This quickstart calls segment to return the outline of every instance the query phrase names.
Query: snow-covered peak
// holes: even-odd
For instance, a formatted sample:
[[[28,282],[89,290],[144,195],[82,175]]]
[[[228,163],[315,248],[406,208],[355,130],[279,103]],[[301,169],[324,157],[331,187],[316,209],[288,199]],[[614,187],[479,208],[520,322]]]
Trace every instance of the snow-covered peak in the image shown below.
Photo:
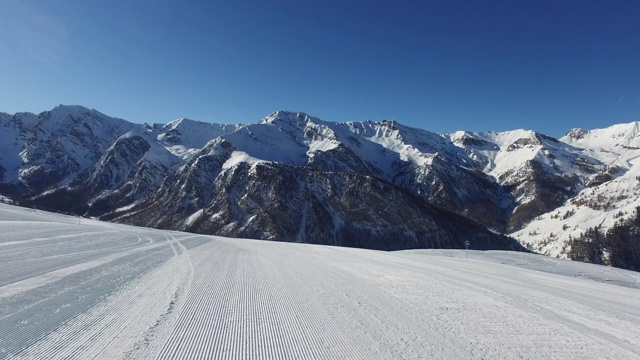
[[[259,124],[280,124],[278,125],[286,124],[295,127],[305,127],[308,122],[317,122],[320,120],[305,113],[301,112],[277,111],[270,114],[266,117],[259,121]]]
[[[88,129],[96,136],[101,135],[98,137],[116,138],[120,135],[130,130],[134,127],[138,126],[122,119],[111,117],[96,110],[77,105],[60,105],[49,111],[39,114],[36,126],[41,130],[52,134],[59,132],[61,134],[68,133],[77,128],[82,124],[83,129],[78,131],[83,132]]]
[[[573,129],[564,136],[561,141],[587,149],[613,150],[617,148],[619,149],[640,148],[640,121],[613,125],[607,128],[590,130],[577,129]]]
[[[194,120],[192,120],[185,118],[180,118],[169,122],[162,127],[165,129],[169,129],[167,130],[175,129],[179,127],[184,123],[188,123]]]
[[[42,129],[46,129],[51,131],[56,130],[59,128],[71,128],[84,119],[92,118],[91,110],[82,106],[72,105],[59,105],[49,111],[46,111],[38,115],[38,126]]]
[[[606,128],[590,130],[574,129],[561,138],[562,141],[573,146],[584,150],[585,155],[595,158],[605,163],[628,169],[632,167],[631,162],[640,157],[640,122],[636,122],[617,124]]]
[[[52,125],[67,126],[72,126],[81,122],[91,120],[102,123],[109,122],[111,126],[116,123],[120,126],[125,123],[130,126],[125,126],[130,128],[131,123],[124,120],[106,115],[94,109],[90,109],[79,105],[60,105],[48,111],[39,114],[40,125],[47,123]]]
[[[66,105],[60,104],[49,111],[50,114],[58,117],[63,116],[78,116],[87,114],[91,112],[92,110],[80,105]]]

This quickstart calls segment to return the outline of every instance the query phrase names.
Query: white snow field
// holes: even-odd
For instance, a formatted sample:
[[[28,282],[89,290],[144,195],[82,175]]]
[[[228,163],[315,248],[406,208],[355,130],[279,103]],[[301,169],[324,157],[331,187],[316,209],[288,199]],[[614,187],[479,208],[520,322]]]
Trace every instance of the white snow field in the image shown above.
[[[232,239],[131,227],[48,213],[0,204],[0,358],[56,359],[61,358],[140,359],[504,359],[640,359],[640,282],[638,273],[520,253],[431,250],[384,252],[311,245]]]

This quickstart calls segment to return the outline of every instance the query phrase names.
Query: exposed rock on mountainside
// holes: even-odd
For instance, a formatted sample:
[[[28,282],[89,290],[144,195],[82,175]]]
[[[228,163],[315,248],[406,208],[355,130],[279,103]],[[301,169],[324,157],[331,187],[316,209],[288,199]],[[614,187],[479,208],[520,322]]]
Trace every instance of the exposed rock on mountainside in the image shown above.
[[[217,175],[212,185],[213,191],[194,198],[206,199],[204,209],[200,204],[188,203],[193,197],[171,191],[189,182],[185,176],[184,181],[165,185],[161,196],[148,200],[117,220],[130,223],[145,224],[150,216],[157,219],[153,226],[229,236],[358,247],[388,250],[415,248],[462,248],[465,240],[472,239],[476,249],[507,248],[516,249],[520,247],[514,240],[493,234],[478,224],[431,205],[385,181],[372,177],[350,172],[326,172],[303,167],[272,163],[250,164],[243,162]]]

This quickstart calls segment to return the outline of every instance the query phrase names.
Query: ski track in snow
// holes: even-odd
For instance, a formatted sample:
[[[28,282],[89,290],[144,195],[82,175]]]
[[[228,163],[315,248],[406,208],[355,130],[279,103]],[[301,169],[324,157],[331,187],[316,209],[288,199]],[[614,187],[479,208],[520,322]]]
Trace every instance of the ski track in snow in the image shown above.
[[[302,359],[640,359],[640,288],[637,273],[522,253],[437,250],[383,252],[322,246],[233,239],[122,226],[43,213],[0,204],[0,281],[0,359]]]

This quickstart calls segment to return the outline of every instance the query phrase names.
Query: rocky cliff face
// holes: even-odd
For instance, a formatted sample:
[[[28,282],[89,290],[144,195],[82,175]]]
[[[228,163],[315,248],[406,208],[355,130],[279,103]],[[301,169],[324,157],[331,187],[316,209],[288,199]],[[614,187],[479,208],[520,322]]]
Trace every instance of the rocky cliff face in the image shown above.
[[[587,204],[604,191],[616,207],[611,183],[634,174],[636,137],[617,136],[633,129],[602,130],[597,138],[617,138],[615,146],[605,141],[598,150],[587,146],[597,132],[574,130],[561,140],[530,131],[437,134],[405,126],[394,121],[335,123],[323,121],[303,113],[277,112],[252,125],[217,125],[181,119],[166,124],[137,125],[77,106],[62,106],[41,114],[0,114],[0,191],[22,201],[53,209],[141,225],[233,236],[389,249],[424,247],[462,247],[465,238],[471,238],[477,248],[512,248],[518,245],[494,233],[511,233],[530,247],[541,250],[531,227],[547,216],[574,203]],[[534,230],[560,239],[556,224]],[[608,155],[624,153],[626,157]]]

